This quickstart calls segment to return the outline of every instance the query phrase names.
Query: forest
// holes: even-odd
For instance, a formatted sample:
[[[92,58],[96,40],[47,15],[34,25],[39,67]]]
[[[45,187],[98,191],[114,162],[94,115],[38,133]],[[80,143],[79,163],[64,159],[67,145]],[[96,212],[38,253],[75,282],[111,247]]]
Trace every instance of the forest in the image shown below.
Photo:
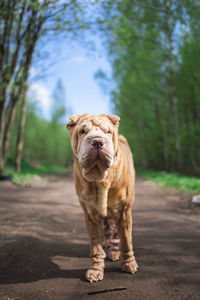
[[[0,4],[0,155],[0,170],[2,174],[8,166],[20,172],[22,161],[32,164],[50,164],[65,166],[71,164],[72,158],[68,136],[64,126],[63,117],[66,113],[63,107],[62,96],[62,83],[55,84],[54,106],[52,110],[51,120],[44,120],[38,114],[33,102],[27,96],[27,92],[31,67],[34,62],[41,40],[59,34],[65,38],[73,38],[86,32],[99,36],[106,51],[112,70],[111,76],[107,76],[106,72],[102,69],[97,71],[95,76],[99,85],[105,87],[105,92],[109,93],[114,113],[120,116],[120,132],[126,136],[133,152],[136,167],[167,172],[175,172],[196,177],[200,176],[200,24],[199,20],[200,12],[200,2],[193,0],[115,0],[96,1],[22,0],[2,0]]]
[[[106,21],[106,32],[105,43],[112,66],[113,73],[114,87],[111,91],[111,95],[115,111],[121,116],[120,130],[128,139],[134,153],[136,165],[145,168],[166,171],[173,171],[196,176],[200,175],[200,24],[199,20],[200,10],[200,3],[196,1],[167,1],[131,1],[110,1],[103,7]],[[106,80],[105,74],[101,70],[97,76],[102,80]]]

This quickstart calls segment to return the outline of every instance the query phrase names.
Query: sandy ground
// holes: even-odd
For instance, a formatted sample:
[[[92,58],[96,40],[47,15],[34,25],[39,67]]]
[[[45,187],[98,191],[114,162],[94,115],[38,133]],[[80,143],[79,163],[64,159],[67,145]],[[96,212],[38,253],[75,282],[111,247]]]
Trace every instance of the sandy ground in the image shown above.
[[[17,187],[8,182],[0,184],[0,300],[10,299],[25,300],[39,299],[43,300],[54,299],[125,299],[170,299],[183,300],[200,299],[200,215],[198,210],[188,205],[189,198],[174,191],[163,190],[154,183],[140,179],[136,181],[136,200],[133,211],[134,221],[133,237],[135,254],[139,267],[138,272],[133,275],[120,272],[120,262],[106,262],[105,278],[102,282],[89,284],[85,279],[85,272],[90,261],[88,239],[84,224],[83,217],[73,186],[73,179],[71,175],[66,176],[62,175],[53,177],[47,177],[43,183],[33,187]]]

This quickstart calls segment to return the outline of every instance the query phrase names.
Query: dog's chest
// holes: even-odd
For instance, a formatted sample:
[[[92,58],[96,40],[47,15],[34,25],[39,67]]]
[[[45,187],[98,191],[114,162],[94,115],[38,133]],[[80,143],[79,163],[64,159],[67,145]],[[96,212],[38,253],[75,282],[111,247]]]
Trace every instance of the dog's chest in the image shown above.
[[[87,212],[90,216],[94,216],[98,215],[100,217],[119,217],[123,201],[123,197],[122,193],[116,193],[111,189],[107,186],[107,187],[99,185],[93,185],[89,190],[87,194],[85,197],[84,205],[87,211]]]

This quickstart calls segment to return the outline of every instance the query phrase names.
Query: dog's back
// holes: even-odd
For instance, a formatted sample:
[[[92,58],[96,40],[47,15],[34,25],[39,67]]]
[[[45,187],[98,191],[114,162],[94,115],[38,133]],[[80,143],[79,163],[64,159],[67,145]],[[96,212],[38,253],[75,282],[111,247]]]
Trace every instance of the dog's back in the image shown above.
[[[132,153],[129,146],[127,139],[122,135],[119,135],[119,144],[126,156],[127,157],[130,169],[130,173],[134,180],[135,173],[133,159]]]

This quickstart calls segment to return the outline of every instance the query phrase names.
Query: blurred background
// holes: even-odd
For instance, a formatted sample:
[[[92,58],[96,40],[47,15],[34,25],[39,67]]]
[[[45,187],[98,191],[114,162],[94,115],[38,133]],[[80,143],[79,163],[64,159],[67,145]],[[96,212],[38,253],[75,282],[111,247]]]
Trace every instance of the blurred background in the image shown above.
[[[126,136],[132,149],[137,170],[144,174],[145,170],[161,171],[165,174],[171,172],[196,177],[200,176],[200,2],[193,0],[114,0],[97,1],[55,0],[1,0],[0,5],[0,173],[13,174],[14,177],[65,171],[72,165],[72,156],[69,137],[65,127],[71,114],[95,113],[116,114],[120,115],[120,132]]]

